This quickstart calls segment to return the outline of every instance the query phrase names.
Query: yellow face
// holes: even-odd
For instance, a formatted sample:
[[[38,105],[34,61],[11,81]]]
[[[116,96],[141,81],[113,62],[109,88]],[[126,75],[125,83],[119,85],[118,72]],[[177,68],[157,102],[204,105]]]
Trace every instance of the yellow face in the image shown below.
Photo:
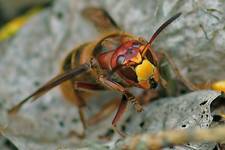
[[[152,59],[151,56],[147,55],[142,55],[143,51],[146,49],[148,50],[149,47],[145,45],[138,43],[140,44],[129,42],[131,43],[127,43],[128,46],[126,47],[124,46],[122,50],[123,50],[123,54],[121,54],[118,56],[117,57],[117,64],[121,65],[122,66],[127,67],[127,70],[124,71],[123,76],[132,81],[136,81],[134,82],[137,83],[137,86],[144,89],[154,88],[157,87],[159,79],[158,81],[158,76],[159,76],[157,67],[153,64],[150,59]],[[131,74],[127,73],[130,71],[134,72]]]
[[[155,67],[149,60],[145,59],[144,59],[141,64],[137,65],[135,68],[135,70],[139,84],[144,88],[148,88],[150,87],[149,82],[150,77],[154,76]]]

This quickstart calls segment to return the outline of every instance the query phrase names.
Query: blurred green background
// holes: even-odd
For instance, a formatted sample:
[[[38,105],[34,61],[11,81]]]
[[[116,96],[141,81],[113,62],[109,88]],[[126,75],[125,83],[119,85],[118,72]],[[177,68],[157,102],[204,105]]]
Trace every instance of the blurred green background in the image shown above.
[[[0,0],[0,26],[3,26],[5,23],[14,18],[21,15],[31,9],[35,7],[39,7],[39,6],[43,7],[47,7],[51,5],[53,0]]]

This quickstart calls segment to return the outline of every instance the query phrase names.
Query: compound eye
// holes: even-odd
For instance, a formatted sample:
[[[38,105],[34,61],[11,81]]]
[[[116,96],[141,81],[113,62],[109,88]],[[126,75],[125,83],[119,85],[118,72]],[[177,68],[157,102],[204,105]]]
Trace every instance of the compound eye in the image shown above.
[[[117,60],[117,64],[122,65],[123,65],[125,60],[125,56],[123,55],[119,55],[121,56],[118,56]]]
[[[158,83],[153,79],[155,78],[150,78],[149,81],[150,85],[152,89],[156,89],[158,87]]]

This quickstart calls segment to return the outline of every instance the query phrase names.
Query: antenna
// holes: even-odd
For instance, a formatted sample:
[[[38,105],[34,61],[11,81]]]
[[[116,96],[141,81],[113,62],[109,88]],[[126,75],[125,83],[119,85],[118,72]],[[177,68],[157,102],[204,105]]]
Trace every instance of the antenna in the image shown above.
[[[160,33],[163,29],[164,29],[175,20],[183,13],[177,13],[177,14],[173,16],[170,18],[159,27],[152,36],[149,41],[146,45],[142,53],[142,55],[146,55],[145,54],[147,50],[147,47],[151,45],[155,39]]]

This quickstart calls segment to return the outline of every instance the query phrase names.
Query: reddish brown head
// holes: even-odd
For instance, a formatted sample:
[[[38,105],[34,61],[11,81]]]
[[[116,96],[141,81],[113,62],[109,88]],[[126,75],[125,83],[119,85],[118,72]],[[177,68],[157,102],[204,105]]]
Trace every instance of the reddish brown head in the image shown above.
[[[154,88],[156,87],[160,77],[157,64],[158,62],[157,56],[156,56],[155,52],[151,49],[151,45],[154,40],[165,27],[167,26],[181,15],[181,13],[179,13],[169,19],[159,27],[157,31],[152,36],[147,44],[143,44],[143,43],[137,40],[132,40],[122,44],[122,45],[115,50],[112,56],[111,61],[111,67],[114,68],[121,66],[121,67],[117,72],[121,77],[129,83],[145,89],[150,88]]]
[[[146,44],[144,44],[141,42],[137,40],[130,40],[132,41],[128,41],[115,50],[112,56],[111,61],[111,65],[112,69],[117,67],[120,66],[120,67],[117,72],[120,76],[130,84],[135,85],[141,88],[147,89],[151,87],[154,88],[158,80],[159,79],[155,80],[158,75],[157,65],[155,59],[149,51],[144,55],[142,55],[145,48],[146,48]]]
[[[159,27],[158,29],[153,35],[150,39],[149,42],[145,42],[137,40],[129,40],[124,42],[115,50],[110,53],[111,60],[110,65],[110,69],[116,69],[119,76],[124,79],[127,83],[145,89],[152,88],[156,88],[160,77],[158,69],[158,61],[157,57],[155,53],[151,48],[151,45],[154,40],[159,34],[162,30],[182,14],[180,13],[179,13],[172,17]],[[103,57],[106,58],[108,57]]]

